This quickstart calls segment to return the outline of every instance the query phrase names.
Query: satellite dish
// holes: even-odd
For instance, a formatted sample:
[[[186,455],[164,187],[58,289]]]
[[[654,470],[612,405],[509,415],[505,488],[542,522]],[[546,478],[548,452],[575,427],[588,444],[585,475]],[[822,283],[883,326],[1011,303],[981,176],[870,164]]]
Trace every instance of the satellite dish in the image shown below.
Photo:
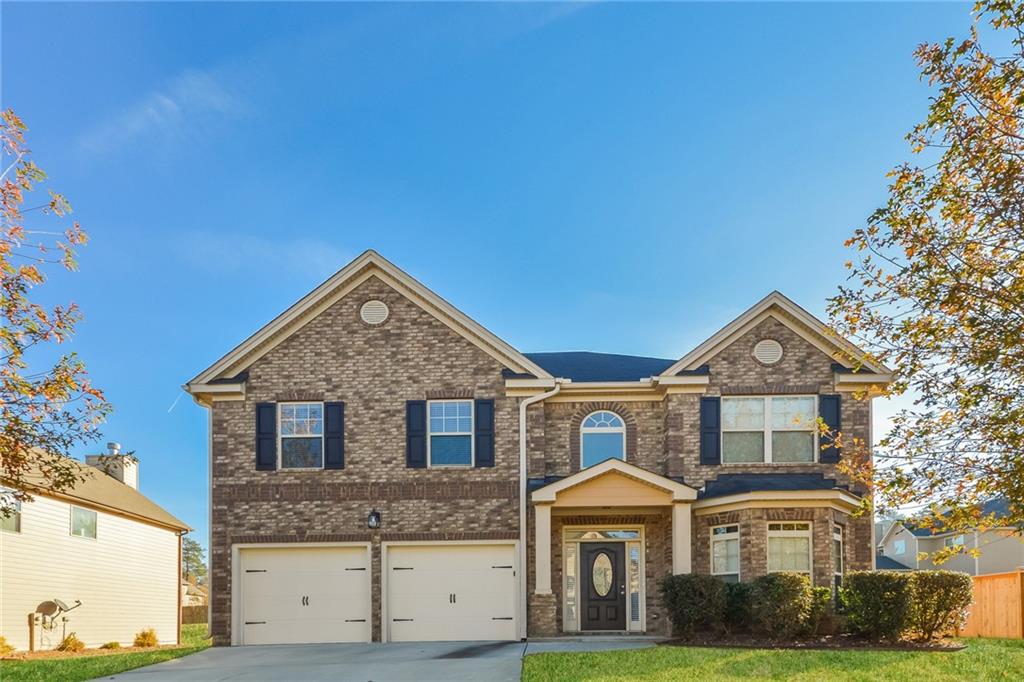
[[[71,609],[61,600],[57,599],[52,600],[61,611],[67,611]]]
[[[63,608],[56,602],[52,600],[41,602],[36,608],[36,612],[45,616],[51,617],[59,613]]]

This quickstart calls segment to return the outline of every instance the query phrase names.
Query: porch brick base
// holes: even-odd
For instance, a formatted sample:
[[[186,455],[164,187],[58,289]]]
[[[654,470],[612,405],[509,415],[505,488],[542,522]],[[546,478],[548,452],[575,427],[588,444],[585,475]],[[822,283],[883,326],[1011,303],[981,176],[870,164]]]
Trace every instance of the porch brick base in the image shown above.
[[[529,598],[528,631],[528,637],[549,637],[558,635],[556,612],[557,612],[557,596],[553,594],[531,594]]]

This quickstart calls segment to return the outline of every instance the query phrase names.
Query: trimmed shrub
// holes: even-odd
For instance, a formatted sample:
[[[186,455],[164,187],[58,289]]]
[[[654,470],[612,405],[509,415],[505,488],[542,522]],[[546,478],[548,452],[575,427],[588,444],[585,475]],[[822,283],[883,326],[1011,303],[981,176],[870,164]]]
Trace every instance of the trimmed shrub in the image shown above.
[[[853,571],[845,574],[840,592],[848,624],[853,632],[875,639],[884,639],[892,641],[899,639],[908,626],[913,596],[912,574],[898,571]]]
[[[728,632],[741,632],[749,629],[751,624],[751,588],[748,583],[737,582],[733,583],[725,583],[725,601],[724,624]]]
[[[78,638],[75,632],[72,632],[67,634],[56,648],[57,651],[79,653],[85,649],[85,643]]]
[[[909,626],[918,640],[927,641],[962,628],[966,621],[969,607],[973,600],[973,580],[967,573],[943,570],[941,571],[922,571],[914,573],[912,581],[912,603],[909,616]]]
[[[158,645],[158,640],[154,629],[149,628],[141,631],[135,636],[134,643],[134,647],[154,647]]]
[[[120,643],[116,641],[112,641],[103,644],[98,648],[103,649],[111,650],[120,649],[121,647]]]
[[[661,581],[660,589],[675,633],[688,637],[698,630],[716,630],[721,628],[724,618],[726,605],[725,584],[716,576],[696,574],[669,575]]]
[[[810,607],[804,624],[803,633],[812,636],[819,634],[831,617],[833,609],[832,589],[825,587],[812,587]]]
[[[8,643],[4,636],[0,635],[0,657],[5,656],[14,652],[14,647]]]
[[[788,639],[793,637],[803,629],[810,613],[812,601],[812,592],[808,577],[802,574],[783,572],[769,574],[756,578],[751,584],[751,606],[752,624],[756,630],[774,638]]]

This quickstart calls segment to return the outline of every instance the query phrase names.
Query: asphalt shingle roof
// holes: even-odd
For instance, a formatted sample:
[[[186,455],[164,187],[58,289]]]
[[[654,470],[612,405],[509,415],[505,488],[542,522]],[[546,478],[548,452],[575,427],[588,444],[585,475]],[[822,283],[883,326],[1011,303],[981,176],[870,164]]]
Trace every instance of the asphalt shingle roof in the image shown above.
[[[670,359],[581,351],[573,352],[553,352],[525,353],[526,357],[554,376],[580,382],[603,381],[634,381],[659,374],[675,363],[676,359]]]
[[[821,473],[794,473],[792,474],[720,474],[715,480],[707,482],[699,497],[705,498],[759,491],[829,490],[846,487],[838,486],[835,480],[826,478]]]
[[[876,555],[876,570],[912,570],[911,568],[887,556],[879,554],[880,555]]]

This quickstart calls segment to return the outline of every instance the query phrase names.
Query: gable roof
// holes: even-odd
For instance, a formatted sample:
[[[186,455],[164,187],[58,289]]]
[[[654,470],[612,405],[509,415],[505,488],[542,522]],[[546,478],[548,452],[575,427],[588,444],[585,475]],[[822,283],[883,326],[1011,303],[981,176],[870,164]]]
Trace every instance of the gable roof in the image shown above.
[[[554,502],[560,493],[610,473],[623,475],[662,490],[672,495],[672,500],[691,501],[697,498],[697,489],[613,457],[604,461],[546,485],[534,491],[531,495],[532,502]]]
[[[1003,519],[1009,516],[1011,512],[1007,499],[999,496],[986,500],[981,504],[980,513],[982,518],[993,516],[997,519]],[[900,522],[905,529],[917,538],[925,538],[953,533],[954,531],[945,529],[940,525],[936,527],[925,527],[920,525],[913,519],[908,519]],[[954,532],[963,532],[967,529],[959,529]]]
[[[376,252],[372,249],[366,251],[187,383],[184,389],[192,393],[201,392],[201,386],[233,377],[292,335],[320,313],[368,278],[374,276],[380,279],[457,333],[490,355],[507,368],[517,372],[528,373],[541,378],[552,378],[545,370]]]
[[[620,381],[634,381],[658,375],[673,364],[674,360],[639,356],[581,351],[571,352],[551,352],[525,353],[526,357],[538,364],[553,376],[579,382]]]
[[[849,366],[851,357],[867,371],[879,374],[890,374],[891,370],[848,341],[832,333],[826,325],[780,292],[773,291],[664,371],[665,376],[677,374],[683,371],[699,369],[710,358],[768,317],[772,318],[789,328],[827,355],[845,366]]]
[[[79,475],[73,486],[66,490],[58,492],[47,489],[46,480],[38,470],[28,472],[24,478],[28,491],[35,495],[60,499],[71,502],[81,502],[86,506],[99,508],[147,522],[181,531],[190,530],[189,526],[165,510],[136,489],[95,468],[67,458]]]

